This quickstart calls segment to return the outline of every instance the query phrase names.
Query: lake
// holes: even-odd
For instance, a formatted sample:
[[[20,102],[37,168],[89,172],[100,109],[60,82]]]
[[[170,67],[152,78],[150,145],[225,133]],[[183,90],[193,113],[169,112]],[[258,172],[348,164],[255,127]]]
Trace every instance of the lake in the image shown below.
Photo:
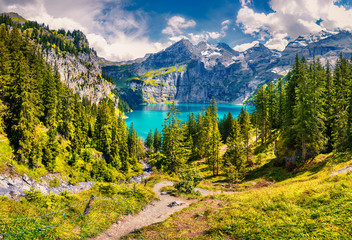
[[[171,105],[167,104],[150,104],[148,105],[142,105],[134,109],[133,112],[126,114],[128,118],[126,120],[127,125],[130,126],[133,121],[134,126],[139,136],[145,139],[149,132],[151,128],[154,132],[157,127],[160,134],[162,130],[163,121],[166,117]],[[204,111],[208,108],[209,104],[178,103],[180,104],[176,104],[179,110],[180,114],[180,120],[187,121],[189,112],[193,112],[197,116],[199,111]],[[242,105],[225,104],[217,104],[218,114],[220,119],[230,111],[233,117],[237,117],[241,110]],[[253,108],[248,106],[247,109],[251,112]]]

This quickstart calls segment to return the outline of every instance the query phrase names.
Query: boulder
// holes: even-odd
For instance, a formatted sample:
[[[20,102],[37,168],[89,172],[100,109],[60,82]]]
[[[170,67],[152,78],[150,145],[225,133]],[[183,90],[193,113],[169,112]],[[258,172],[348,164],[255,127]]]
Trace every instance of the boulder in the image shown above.
[[[184,202],[178,201],[174,201],[172,202],[167,206],[170,207],[175,207],[180,206],[184,204]]]
[[[348,172],[352,172],[352,165],[351,165],[344,167],[337,171],[331,174],[329,177],[332,177],[336,175]]]

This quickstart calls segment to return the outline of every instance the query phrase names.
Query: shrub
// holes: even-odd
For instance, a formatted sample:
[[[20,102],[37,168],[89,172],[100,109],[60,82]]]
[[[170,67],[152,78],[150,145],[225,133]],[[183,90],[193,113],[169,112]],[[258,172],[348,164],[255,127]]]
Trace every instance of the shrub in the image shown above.
[[[50,181],[49,186],[50,188],[55,187],[59,187],[61,184],[59,179],[58,178],[54,178],[54,179]]]
[[[200,182],[202,178],[198,169],[196,168],[189,168],[191,169],[184,170],[180,172],[179,176],[181,180],[181,181],[175,184],[174,187],[181,193],[193,193],[195,188]]]

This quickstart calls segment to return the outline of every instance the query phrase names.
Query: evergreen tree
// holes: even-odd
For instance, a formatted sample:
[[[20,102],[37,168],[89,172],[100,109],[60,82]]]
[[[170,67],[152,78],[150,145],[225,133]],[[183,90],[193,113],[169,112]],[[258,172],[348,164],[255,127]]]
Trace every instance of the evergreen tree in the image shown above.
[[[350,68],[348,62],[341,55],[339,60],[336,63],[334,74],[334,88],[333,92],[334,96],[334,101],[333,105],[334,109],[334,119],[333,124],[332,133],[334,148],[339,151],[345,150],[349,145],[349,138],[348,134],[349,128],[349,124],[348,122],[349,118],[348,107],[349,109],[350,83]]]
[[[231,112],[229,112],[226,117],[226,120],[224,116],[225,121],[224,121],[222,137],[224,143],[225,142],[226,144],[227,140],[227,139],[229,135],[232,131],[233,123],[234,120],[232,115]]]
[[[154,135],[152,130],[151,129],[147,136],[146,141],[146,147],[151,151],[153,150],[154,140]]]
[[[325,99],[325,107],[324,111],[326,116],[325,121],[325,125],[326,129],[325,133],[327,140],[327,144],[326,148],[327,152],[331,152],[333,149],[333,139],[332,135],[333,123],[334,118],[333,117],[334,110],[333,108],[334,104],[333,97],[334,97],[333,92],[333,80],[332,76],[329,62],[328,61],[326,65],[325,76],[325,90],[324,95],[326,96],[322,97]]]
[[[278,114],[277,121],[277,128],[281,128],[283,125],[284,117],[283,117],[285,114],[285,105],[284,107],[285,101],[285,88],[284,83],[282,78],[281,77],[278,79],[277,88],[276,102],[277,104],[277,116]]]
[[[161,150],[162,143],[162,139],[160,134],[159,133],[158,129],[156,128],[154,133],[153,146],[155,152],[157,152]]]
[[[57,132],[52,128],[50,128],[47,133],[47,140],[44,147],[43,148],[43,156],[42,161],[48,171],[53,172],[56,166],[56,157],[58,156],[59,152],[59,145],[56,139],[57,135]]]
[[[139,151],[140,146],[139,145],[139,139],[137,134],[134,128],[134,124],[132,122],[129,130],[128,141],[129,154],[130,158],[130,163],[132,166],[137,164],[137,159]]]
[[[211,165],[213,173],[214,176],[219,174],[219,170],[220,166],[219,148],[221,144],[221,135],[218,126],[218,119],[217,108],[216,103],[214,98],[213,98],[207,111],[206,112],[205,117],[208,127],[208,131],[210,135],[209,142],[209,150],[210,148],[208,159],[209,165]]]
[[[238,117],[244,144],[245,146],[245,152],[247,164],[251,165],[252,163],[250,160],[250,146],[251,128],[251,124],[250,117],[246,109],[247,108],[242,107],[241,111]]]
[[[258,126],[261,132],[261,138],[263,144],[266,140],[268,123],[268,110],[267,93],[266,88],[267,87],[263,86],[258,90],[255,101],[257,121]],[[240,118],[239,116],[240,122],[244,122]],[[242,116],[241,113],[240,116]]]
[[[174,102],[173,102],[169,111],[166,119],[164,119],[163,137],[162,146],[163,154],[166,156],[165,169],[168,173],[174,172],[178,172],[185,163],[186,161],[182,147],[183,137],[179,117],[179,112]]]
[[[271,131],[273,127],[277,127],[278,126],[277,113],[277,108],[276,95],[273,81],[271,81],[268,85],[266,89],[267,93],[267,108],[268,114],[267,112],[268,120],[268,131],[269,135],[271,135]]]
[[[123,118],[120,116],[118,120],[118,137],[119,153],[121,164],[121,170],[125,172],[128,172],[130,168],[129,159],[128,137],[129,134],[127,125],[126,124]]]

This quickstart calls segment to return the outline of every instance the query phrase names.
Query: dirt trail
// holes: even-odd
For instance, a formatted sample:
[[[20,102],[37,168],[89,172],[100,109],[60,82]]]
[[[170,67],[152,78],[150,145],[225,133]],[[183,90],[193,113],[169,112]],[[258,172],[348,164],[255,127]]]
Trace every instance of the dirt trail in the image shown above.
[[[166,195],[161,195],[160,190],[165,186],[169,186],[173,185],[173,182],[167,181],[163,181],[158,183],[154,186],[153,191],[156,193],[160,200],[154,201],[146,207],[146,208],[136,215],[129,215],[120,220],[116,223],[111,226],[110,229],[101,234],[100,236],[93,238],[93,240],[117,239],[140,228],[159,222],[166,220],[170,215],[188,206],[197,200],[187,200],[183,198]],[[169,204],[175,201],[181,202],[185,203],[179,206],[169,207]]]
[[[170,195],[161,195],[160,191],[163,187],[168,186],[172,186],[174,183],[170,181],[163,181],[156,184],[153,188],[153,190],[159,198],[160,200],[153,201],[151,204],[147,205],[147,207],[139,213],[135,215],[128,215],[112,225],[109,229],[100,235],[91,240],[119,239],[123,236],[136,230],[146,226],[166,220],[170,215],[181,210],[197,200],[187,200],[183,198],[179,197],[175,197]],[[196,188],[196,190],[200,191],[202,195],[210,195],[214,194],[221,193],[221,191],[211,191],[199,188]],[[169,207],[168,205],[175,201],[184,203],[182,205],[178,206]]]

